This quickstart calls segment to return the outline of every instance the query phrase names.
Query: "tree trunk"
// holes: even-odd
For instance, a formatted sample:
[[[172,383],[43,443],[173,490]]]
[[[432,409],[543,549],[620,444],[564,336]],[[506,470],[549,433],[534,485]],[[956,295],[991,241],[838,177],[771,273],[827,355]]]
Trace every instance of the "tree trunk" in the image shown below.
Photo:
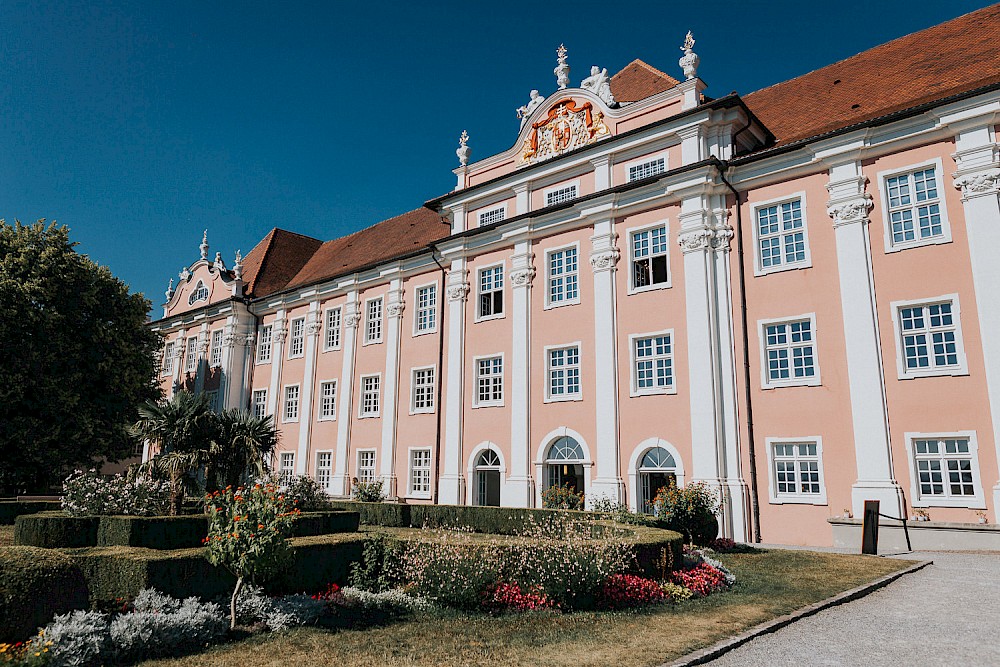
[[[237,580],[231,600],[231,608],[230,606],[231,619],[230,630],[235,629],[236,625],[236,606],[237,598],[243,586],[243,578],[241,575]]]

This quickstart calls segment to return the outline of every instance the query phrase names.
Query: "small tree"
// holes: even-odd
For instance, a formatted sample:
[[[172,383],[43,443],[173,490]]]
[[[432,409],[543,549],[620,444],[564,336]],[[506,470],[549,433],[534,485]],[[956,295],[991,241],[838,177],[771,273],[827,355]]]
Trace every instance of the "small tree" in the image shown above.
[[[247,578],[256,583],[278,572],[289,564],[291,552],[288,540],[294,520],[300,512],[274,485],[257,484],[252,487],[229,488],[206,495],[206,504],[210,519],[209,531],[205,541],[208,551],[208,561],[228,569],[237,579],[231,599],[231,629],[236,626],[236,600]]]

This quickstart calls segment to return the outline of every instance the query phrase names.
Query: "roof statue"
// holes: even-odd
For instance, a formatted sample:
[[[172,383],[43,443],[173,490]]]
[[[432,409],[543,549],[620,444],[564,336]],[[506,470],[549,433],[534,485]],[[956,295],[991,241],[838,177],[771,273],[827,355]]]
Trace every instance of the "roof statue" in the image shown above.
[[[516,111],[517,116],[521,121],[521,127],[525,123],[527,119],[536,108],[543,103],[545,97],[540,95],[537,89],[530,90],[530,97],[529,101],[526,105],[519,107]]]
[[[202,260],[207,260],[209,245],[207,239],[207,228],[204,232],[202,241],[199,247],[200,249],[200,256]]]
[[[456,155],[458,156],[461,166],[467,166],[471,150],[468,144],[469,135],[466,130],[463,130],[460,136],[459,141],[460,144],[458,149],[456,149]]]
[[[678,61],[685,75],[686,79],[690,80],[697,78],[697,70],[700,60],[697,54],[692,51],[695,41],[690,30],[687,33],[684,43],[680,48],[685,53]]]
[[[581,88],[589,90],[602,99],[607,105],[613,107],[618,105],[611,90],[610,83],[610,78],[606,68],[602,69],[595,65],[591,69],[591,75],[583,80],[581,84]]]
[[[556,52],[558,64],[554,71],[557,78],[557,82],[559,89],[566,89],[569,83],[569,77],[570,67],[567,63],[567,49],[562,43]]]

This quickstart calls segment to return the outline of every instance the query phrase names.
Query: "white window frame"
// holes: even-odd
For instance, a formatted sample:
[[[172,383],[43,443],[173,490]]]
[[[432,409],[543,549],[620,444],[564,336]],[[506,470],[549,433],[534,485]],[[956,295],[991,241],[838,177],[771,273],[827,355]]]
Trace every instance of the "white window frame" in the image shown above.
[[[799,437],[765,437],[765,444],[768,464],[769,494],[769,504],[791,504],[828,505],[827,492],[825,482],[823,453],[822,436]],[[815,444],[817,452],[819,484],[820,490],[819,494],[789,493],[779,494],[777,488],[777,478],[775,464],[774,445],[793,445],[795,444]]]
[[[624,173],[623,171],[625,183],[630,183],[654,176],[658,176],[663,174],[669,170],[669,164],[668,151],[663,151],[658,153],[648,154],[633,160],[623,163]],[[630,177],[630,171],[634,168],[644,166],[658,161],[663,160],[663,170],[655,174],[634,179]]]
[[[909,432],[904,433],[909,467],[910,487],[910,503],[912,507],[951,507],[975,509],[986,509],[986,502],[980,474],[978,440],[976,431],[952,431],[935,433]],[[949,495],[944,497],[928,496],[922,497],[919,492],[919,483],[916,463],[915,440],[934,440],[937,439],[968,439],[969,445],[973,481],[974,495],[955,497]],[[947,484],[947,470],[945,474],[945,484]]]
[[[477,227],[483,227],[484,225],[483,218],[491,214],[499,213],[499,219],[486,223],[486,225],[492,225],[506,220],[508,207],[506,202],[500,203],[502,204],[485,207],[476,212]]]
[[[290,320],[289,324],[288,349],[288,359],[304,358],[305,346],[305,316],[301,316]],[[296,344],[300,348],[295,352]],[[298,333],[295,332],[298,326]]]
[[[252,389],[251,394],[251,404],[250,409],[255,418],[259,418],[262,419],[268,415],[268,388],[261,388],[259,389]],[[255,397],[259,394],[263,397],[262,403],[263,409],[259,417],[256,409],[258,404]]]
[[[557,184],[542,191],[543,204],[543,208],[563,204],[577,199],[581,196],[580,181],[581,180],[577,179],[572,181],[564,182]],[[564,190],[572,187],[575,191],[574,196],[569,199],[563,201],[550,204],[548,197],[558,191]]]
[[[805,191],[799,191],[780,197],[753,203],[751,209],[752,233],[754,248],[754,276],[762,276],[774,273],[810,268],[813,266],[811,254],[811,246],[809,236],[809,225],[807,211],[807,196]],[[805,247],[805,259],[789,263],[785,263],[784,250],[782,245],[782,264],[777,266],[763,267],[760,244],[760,234],[758,218],[758,210],[793,202],[799,199],[802,222],[802,230]],[[778,236],[783,237],[786,232],[780,231]]]
[[[384,294],[364,300],[364,334],[362,346],[377,344],[382,344],[384,336],[384,328],[385,311]],[[371,304],[375,302],[379,302],[378,332],[377,338],[372,336],[372,324],[374,321],[371,316]]]
[[[582,283],[582,273],[581,266],[582,258],[579,241],[557,247],[549,248],[544,251],[544,269],[545,275],[544,288],[545,292],[543,309],[547,310],[566,306],[577,305],[581,303]],[[555,302],[551,301],[551,283],[552,279],[550,261],[550,256],[555,253],[563,252],[569,249],[575,249],[577,262],[576,271],[576,297]],[[567,274],[562,274],[564,279]]]
[[[295,467],[296,451],[282,451],[278,453],[278,470],[281,481],[287,485],[295,475]],[[286,456],[290,458],[291,466],[287,468],[284,464]]]
[[[269,324],[261,325],[258,337],[258,343],[255,358],[255,364],[259,365],[271,363],[273,355],[273,346],[274,338],[273,333],[274,327],[273,323]]]
[[[627,228],[626,233],[628,260],[628,283],[627,294],[635,294],[672,287],[672,275],[670,256],[670,225],[666,219],[649,224]],[[666,254],[667,270],[667,282],[637,287],[634,284],[634,265],[635,260],[632,239],[634,234],[641,233],[657,228],[664,226],[668,241],[668,249]]]
[[[505,318],[507,309],[507,299],[506,294],[508,277],[506,273],[505,261],[500,261],[475,268],[475,293],[476,299],[474,309],[474,321],[475,323]],[[500,274],[503,282],[499,291],[502,293],[502,307],[501,312],[483,316],[480,315],[481,280],[481,273],[487,270],[492,270],[500,267]]]
[[[342,333],[342,306],[336,306],[324,309],[324,352],[341,349]],[[331,326],[331,316],[336,312],[336,326]],[[331,336],[336,340],[331,343]]]
[[[583,356],[582,343],[578,341],[562,344],[545,346],[543,349],[544,353],[544,403],[566,402],[579,401],[583,401]],[[550,370],[550,352],[556,350],[565,350],[576,346],[579,357],[579,362],[577,367],[579,371],[579,391],[575,394],[566,394],[559,396],[551,396]]]
[[[294,423],[298,422],[301,414],[301,402],[302,396],[301,391],[301,387],[299,383],[283,385],[282,396],[282,404],[281,409],[282,423]],[[289,389],[296,389],[295,404],[295,417],[288,417],[289,397]]]
[[[945,172],[941,158],[934,158],[929,160],[915,163],[904,167],[885,170],[878,172],[876,176],[881,200],[881,213],[883,221],[884,235],[884,248],[886,253],[898,252],[902,250],[930,245],[944,244],[952,242],[952,237],[946,202]],[[924,239],[917,238],[913,241],[894,243],[892,237],[892,226],[889,205],[888,189],[885,182],[890,178],[922,170],[927,168],[934,168],[939,205],[942,230],[941,236]],[[919,224],[915,219],[914,224]],[[917,205],[914,201],[913,206]]]
[[[337,416],[338,382],[336,379],[328,379],[319,381],[317,396],[317,421],[335,421]],[[324,415],[324,408],[327,397],[324,392],[324,388],[328,385],[333,385],[333,406],[331,415]]]
[[[224,329],[216,329],[210,332],[209,364],[211,368],[218,368],[222,366],[223,346]]]
[[[374,448],[359,448],[356,452],[356,461],[355,476],[362,482],[373,482],[378,481],[377,470],[377,450]],[[371,479],[364,479],[362,476],[362,467],[361,462],[362,454],[367,454],[370,453],[372,462],[370,467],[371,475]],[[365,467],[366,471],[369,468]]]
[[[759,357],[761,365],[761,389],[773,389],[787,387],[809,387],[822,385],[821,368],[818,349],[819,345],[816,317],[816,313],[806,313],[798,315],[769,319],[757,320],[757,326],[759,345]],[[766,327],[770,325],[787,324],[809,320],[812,339],[814,373],[812,377],[797,378],[791,377],[785,380],[770,380],[768,366],[766,335]],[[790,369],[792,369],[792,359],[789,358]]]
[[[436,392],[438,379],[438,375],[435,364],[411,368],[410,379],[410,409],[409,414],[413,415],[420,414],[430,414],[434,413],[437,404],[436,399]],[[417,374],[424,371],[431,371],[432,375],[432,382],[430,386],[430,407],[416,407]]]
[[[969,374],[961,320],[961,308],[958,293],[953,293],[930,298],[900,301],[895,301],[890,304],[895,340],[898,379],[905,380],[923,377],[962,376]],[[930,367],[926,369],[907,370],[905,363],[901,324],[899,319],[900,309],[909,307],[933,305],[950,302],[952,307],[952,315],[955,325],[956,341],[956,354],[958,358],[958,365],[954,367]]]
[[[660,331],[646,333],[632,334],[628,336],[630,361],[630,397],[636,397],[654,395],[668,395],[677,393],[676,341],[673,328]],[[638,339],[654,338],[658,336],[669,336],[671,350],[669,357],[671,364],[671,386],[667,387],[638,388],[637,384],[638,380],[636,370],[637,361],[635,344]]]
[[[436,333],[438,330],[440,294],[440,290],[437,281],[434,281],[414,286],[413,291],[414,308],[413,327],[413,337]],[[421,309],[420,304],[420,295],[421,291],[429,288],[434,288],[434,294],[433,302],[430,308],[433,320],[433,325],[429,327],[421,329],[420,324]]]
[[[169,376],[173,374],[174,369],[174,365],[177,360],[175,359],[176,341],[174,340],[164,342],[163,355],[163,359],[161,373],[162,376]]]
[[[499,353],[474,356],[472,362],[473,382],[472,380],[473,395],[472,408],[503,407],[505,403],[505,384],[506,362],[504,353]],[[479,361],[496,359],[500,359],[501,366],[500,379],[500,392],[501,396],[499,400],[481,401],[479,397]],[[488,377],[494,377],[491,373]]]
[[[197,373],[200,358],[199,353],[198,336],[188,336],[185,341],[184,373]]]
[[[431,498],[432,489],[433,453],[431,448],[427,447],[409,447],[407,455],[407,497],[422,499],[427,499]],[[426,470],[427,478],[427,491],[418,491],[414,489],[414,474],[417,469],[414,465],[414,454],[418,452],[425,452],[427,455],[427,468],[421,467],[420,470]]]
[[[381,392],[382,388],[381,381],[381,373],[359,375],[359,398],[358,403],[359,407],[359,411],[358,415],[359,419],[376,418],[380,417],[381,403]],[[365,384],[365,380],[371,378],[377,378],[377,386],[375,402],[376,402],[376,410],[372,412],[365,412],[365,395],[366,391]]]
[[[333,462],[334,450],[317,450],[315,453],[315,478],[320,487],[328,491],[332,487],[333,469]],[[322,468],[327,471],[327,480],[325,484],[322,481],[320,473],[320,456],[328,453],[330,463],[329,468]]]

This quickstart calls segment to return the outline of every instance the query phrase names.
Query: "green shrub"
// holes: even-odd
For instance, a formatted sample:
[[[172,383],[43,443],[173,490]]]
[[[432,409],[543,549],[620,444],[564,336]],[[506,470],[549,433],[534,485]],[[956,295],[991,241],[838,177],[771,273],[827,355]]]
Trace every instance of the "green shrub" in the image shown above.
[[[584,494],[568,484],[561,486],[552,486],[546,489],[542,493],[542,500],[543,508],[550,509],[575,510],[583,509],[584,505]]]
[[[14,525],[17,516],[28,514],[33,514],[60,510],[61,504],[59,501],[0,501],[0,525]]]
[[[411,511],[416,508],[425,506],[413,506],[395,503],[372,503],[352,501],[331,501],[329,504],[332,509],[341,509],[358,512],[360,516],[360,523],[364,525],[373,525],[389,527],[409,527],[411,523]]]
[[[654,512],[658,519],[669,528],[682,533],[689,543],[706,544],[719,535],[716,517],[719,509],[718,495],[706,484],[698,482],[679,488],[673,485],[660,490],[653,502]]]
[[[24,640],[50,621],[54,615],[84,608],[88,606],[88,591],[83,572],[70,558],[60,552],[28,546],[0,547],[0,642],[14,642]]]
[[[156,549],[178,549],[198,547],[202,544],[208,529],[208,516],[161,516],[155,517],[109,516],[101,517],[97,535],[97,546],[129,546]]]
[[[32,515],[22,515],[17,517],[15,522],[14,541],[16,545],[31,546],[45,548],[71,548],[96,546],[100,517],[94,516],[72,517],[59,512],[51,512]]]

